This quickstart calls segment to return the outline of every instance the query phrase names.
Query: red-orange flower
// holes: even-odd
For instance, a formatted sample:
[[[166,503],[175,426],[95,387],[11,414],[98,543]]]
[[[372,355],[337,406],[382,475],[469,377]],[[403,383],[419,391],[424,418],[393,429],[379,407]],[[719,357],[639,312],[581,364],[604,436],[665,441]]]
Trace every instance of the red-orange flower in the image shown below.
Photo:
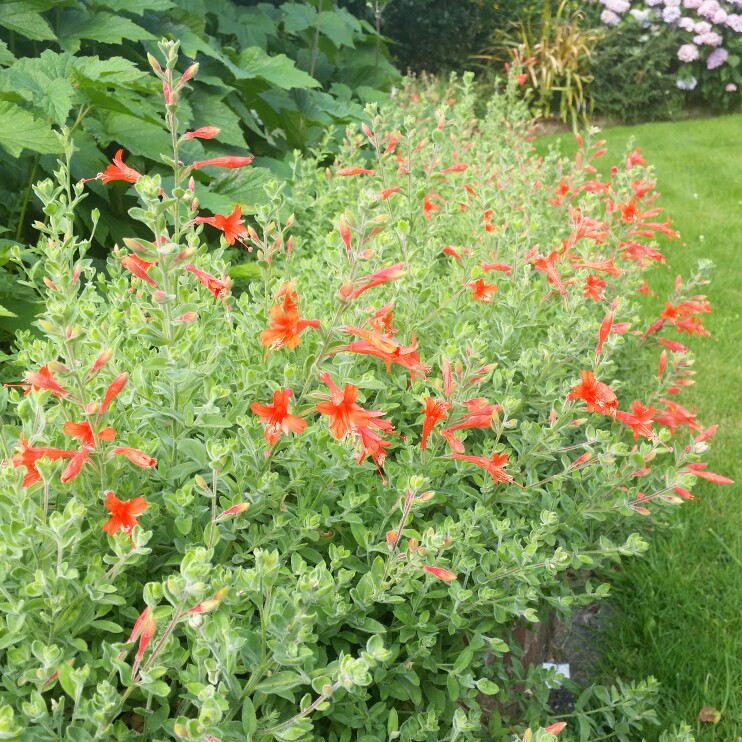
[[[110,384],[104,396],[100,409],[101,414],[106,412],[110,404],[121,392],[125,386],[128,380],[128,373],[125,372],[118,375]]]
[[[452,433],[456,431],[464,429],[481,428],[490,428],[492,423],[492,417],[494,413],[502,409],[501,405],[495,404],[489,404],[487,400],[483,398],[475,398],[462,402],[467,407],[467,411],[459,422],[442,430],[441,433],[453,450],[459,453],[463,453],[464,449],[464,445],[462,441]]]
[[[103,526],[103,531],[111,535],[115,534],[121,530],[130,534],[132,530],[138,523],[137,519],[146,509],[149,506],[144,497],[137,497],[129,501],[122,501],[117,498],[114,492],[110,491],[106,491],[106,499],[105,506],[111,513],[111,517]]]
[[[661,414],[657,414],[653,417],[655,422],[668,428],[673,436],[677,428],[684,425],[691,431],[696,431],[700,429],[696,419],[696,413],[695,408],[689,411],[678,403],[662,398],[659,400],[667,406]]]
[[[335,171],[335,175],[345,177],[360,175],[373,175],[375,174],[374,170],[358,167],[352,167],[348,168],[343,168]]]
[[[18,452],[13,455],[11,462],[16,469],[22,466],[26,468],[26,474],[23,479],[22,486],[27,488],[41,480],[41,475],[36,466],[36,462],[42,458],[46,458],[51,460],[70,459],[76,452],[54,448],[40,447],[30,447],[27,442],[22,433],[19,438],[19,445]]]
[[[219,127],[211,126],[205,126],[192,131],[187,132],[183,137],[184,140],[195,139],[193,138],[206,139],[212,139],[219,135],[220,131],[221,131]]]
[[[503,470],[509,458],[507,453],[499,454],[495,452],[490,458],[455,453],[450,456],[454,459],[465,461],[476,465],[482,468],[490,474],[496,483],[500,483],[513,482],[513,478]]]
[[[225,238],[230,245],[234,245],[236,241],[240,240],[248,233],[241,218],[241,207],[236,204],[233,210],[229,215],[217,215],[210,217],[195,217],[194,223],[199,224],[206,223],[224,232]]]
[[[269,328],[261,332],[260,337],[262,344],[269,348],[269,352],[285,346],[293,350],[301,343],[300,333],[309,326],[317,330],[320,326],[319,320],[307,320],[300,317],[296,301],[297,295],[289,283],[279,295],[283,295],[284,299],[282,303],[276,304],[270,309],[270,323]]]
[[[325,372],[319,376],[330,389],[330,396],[322,396],[326,400],[316,406],[317,411],[330,417],[330,433],[337,439],[351,437],[360,444],[359,463],[368,455],[373,458],[378,467],[382,467],[386,454],[385,449],[392,445],[376,432],[389,433],[393,432],[393,426],[389,421],[377,419],[385,414],[380,411],[371,411],[361,408],[356,402],[358,390],[355,385],[347,384],[342,391],[333,382],[329,374]]]
[[[217,299],[222,299],[228,295],[231,286],[231,283],[227,277],[222,281],[214,276],[196,268],[191,264],[185,265],[185,270],[194,274],[201,284],[205,286],[213,295]]]
[[[722,475],[711,472],[705,470],[708,464],[704,462],[705,463],[695,463],[687,464],[685,468],[685,472],[692,475],[706,480],[716,484],[733,484],[734,481]]]
[[[230,169],[240,168],[248,165],[254,160],[254,156],[245,157],[233,156],[223,156],[201,161],[197,161],[193,163],[191,167],[196,170],[208,166]]]
[[[69,463],[63,472],[60,478],[63,483],[68,482],[78,476],[84,464],[88,462],[90,457],[90,449],[84,446],[82,448],[73,454]]]
[[[121,262],[123,267],[137,277],[154,287],[158,285],[147,273],[157,262],[149,262],[142,259],[135,255],[126,255]]]
[[[556,268],[555,264],[560,255],[558,251],[552,251],[548,257],[539,256],[532,262],[535,269],[546,273],[549,284],[552,284],[559,292],[562,296],[566,296],[566,289]]]
[[[346,333],[358,336],[362,339],[351,343],[336,350],[374,356],[384,361],[388,372],[393,363],[401,366],[409,371],[412,381],[416,379],[418,374],[424,378],[430,367],[421,363],[417,350],[417,343],[413,332],[411,345],[403,346],[390,335],[351,326],[347,326],[343,329]]]
[[[444,581],[455,581],[457,578],[456,574],[450,571],[443,568],[431,567],[432,566],[423,565],[422,569],[437,578]]]
[[[590,297],[596,302],[600,301],[603,295],[603,291],[607,285],[598,275],[591,274],[586,277],[584,290],[583,293],[584,297]]]
[[[69,396],[69,392],[62,387],[59,383],[54,380],[54,372],[49,369],[47,364],[37,372],[25,371],[24,378],[29,385],[24,392],[28,394],[31,389],[38,390],[44,389],[50,391],[53,395],[61,398]]]
[[[592,371],[581,371],[581,383],[575,386],[569,394],[567,400],[580,399],[586,402],[587,406],[589,412],[595,412],[608,415],[615,416],[618,402],[615,394],[609,386],[601,382],[597,381]]]
[[[472,291],[473,299],[486,304],[492,302],[492,295],[496,293],[498,289],[497,284],[486,284],[482,278],[478,280],[467,284]]]
[[[307,421],[288,412],[289,399],[294,394],[290,388],[276,390],[273,395],[273,405],[263,405],[256,402],[251,403],[251,409],[266,425],[264,436],[270,447],[278,441],[282,433],[286,434],[292,432],[299,434],[303,432],[307,425]]]
[[[142,174],[130,167],[124,164],[122,157],[123,155],[123,149],[119,149],[112,159],[114,164],[108,165],[105,171],[97,175],[95,179],[100,179],[105,184],[114,181],[125,181],[131,183],[136,183]]]
[[[343,298],[349,298],[356,299],[366,291],[370,289],[401,278],[406,274],[402,262],[394,265],[380,270],[374,273],[355,280],[351,286],[341,288],[340,293]]]
[[[156,460],[137,449],[125,447],[117,447],[113,451],[114,455],[123,455],[131,461],[135,465],[144,468],[152,467],[156,465]]]
[[[644,407],[640,401],[634,401],[632,404],[632,412],[630,413],[617,410],[616,415],[616,419],[624,423],[632,429],[634,440],[637,440],[640,435],[649,438],[653,438],[654,434],[651,428],[656,410],[654,407]]]
[[[603,349],[604,344],[610,334],[613,323],[613,312],[612,310],[607,313],[600,326],[598,336],[598,343],[596,349],[596,354],[601,354]]]
[[[429,397],[425,397],[425,404],[422,437],[420,445],[421,450],[425,450],[427,446],[427,441],[428,437],[435,427],[436,423],[445,419],[451,406],[448,402],[440,400],[434,400]]]
[[[96,436],[100,440],[110,442],[114,440],[115,436],[115,432],[110,426],[103,429],[95,435],[89,422],[84,422],[78,423],[71,421],[66,421],[63,429],[66,434],[71,436],[80,440],[82,446],[95,449]]]

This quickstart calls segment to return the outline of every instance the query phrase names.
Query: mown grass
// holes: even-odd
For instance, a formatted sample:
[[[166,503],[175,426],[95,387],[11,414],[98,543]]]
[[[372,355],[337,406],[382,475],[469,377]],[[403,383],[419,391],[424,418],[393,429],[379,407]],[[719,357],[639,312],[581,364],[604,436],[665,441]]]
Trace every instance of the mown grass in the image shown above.
[[[663,685],[658,709],[664,729],[684,720],[693,725],[698,741],[734,742],[742,739],[742,460],[742,154],[742,115],[716,118],[615,128],[600,133],[609,146],[607,160],[618,162],[632,139],[655,169],[660,200],[686,244],[670,243],[666,251],[672,271],[656,271],[650,283],[660,296],[647,304],[647,318],[655,318],[677,272],[688,275],[701,257],[711,259],[717,267],[706,290],[714,312],[703,321],[716,339],[694,339],[689,343],[696,355],[696,385],[681,395],[680,403],[696,405],[699,419],[706,427],[717,422],[720,426],[707,457],[709,469],[733,478],[738,484],[722,488],[700,480],[694,492],[700,499],[682,505],[664,532],[658,532],[646,557],[632,561],[617,575],[612,592],[616,616],[602,640],[604,657],[602,682],[617,676],[630,680],[654,675]],[[536,146],[544,151],[554,144],[569,156],[576,150],[570,134],[540,139]],[[718,726],[695,721],[703,706],[712,706],[723,714]],[[656,739],[657,732],[647,729],[647,740]]]

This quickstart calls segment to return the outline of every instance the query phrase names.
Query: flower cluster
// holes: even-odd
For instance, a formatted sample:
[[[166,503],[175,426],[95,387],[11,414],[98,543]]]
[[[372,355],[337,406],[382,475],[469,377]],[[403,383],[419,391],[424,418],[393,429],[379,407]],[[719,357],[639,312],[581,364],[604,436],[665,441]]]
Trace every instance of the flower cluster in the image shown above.
[[[738,46],[738,36],[742,33],[742,5],[734,0],[591,0],[602,5],[601,21],[608,26],[615,26],[625,20],[658,32],[670,31],[677,34],[681,41],[677,51],[677,58],[683,65],[678,75],[677,84],[680,89],[693,90],[699,83],[693,65],[701,64],[709,71],[719,70],[729,62],[730,56],[729,46]],[[737,90],[737,83],[733,78],[734,73],[730,72],[721,76],[725,91],[731,94]]]

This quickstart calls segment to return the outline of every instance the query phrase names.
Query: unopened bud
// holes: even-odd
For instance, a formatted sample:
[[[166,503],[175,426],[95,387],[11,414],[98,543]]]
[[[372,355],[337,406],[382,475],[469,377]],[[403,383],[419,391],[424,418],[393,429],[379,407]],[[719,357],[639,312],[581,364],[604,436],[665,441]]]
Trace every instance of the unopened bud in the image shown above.
[[[180,87],[191,79],[197,74],[199,67],[199,63],[194,63],[187,68],[178,82],[177,86]]]
[[[165,303],[168,299],[168,294],[164,291],[158,290],[152,293],[152,301],[158,304]]]
[[[195,479],[196,484],[204,490],[211,496],[211,491],[205,479],[200,475],[196,475],[194,479]]]
[[[220,521],[234,515],[238,515],[248,509],[250,503],[246,503],[242,502],[244,503],[239,503],[229,508],[218,515],[215,519],[216,521]]]
[[[397,530],[391,530],[386,533],[386,542],[389,549],[393,549],[399,538],[399,534]]]
[[[158,76],[163,75],[163,71],[160,64],[154,56],[150,53],[148,53],[147,56],[148,61],[153,70]]]
[[[197,313],[190,311],[192,312],[187,312],[175,318],[175,322],[191,323],[197,319]]]
[[[51,280],[44,276],[43,280],[44,284],[52,291],[56,291],[58,290],[56,286]]]

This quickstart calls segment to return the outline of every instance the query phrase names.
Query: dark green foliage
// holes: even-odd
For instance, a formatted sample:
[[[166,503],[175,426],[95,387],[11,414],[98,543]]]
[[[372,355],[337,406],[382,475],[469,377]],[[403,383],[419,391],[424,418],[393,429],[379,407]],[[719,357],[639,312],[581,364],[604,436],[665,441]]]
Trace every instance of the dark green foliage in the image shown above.
[[[675,85],[677,38],[671,33],[656,34],[633,25],[623,25],[608,33],[598,45],[592,59],[592,72],[594,79],[590,86],[596,111],[629,122],[669,118],[682,107],[683,94]]]
[[[484,0],[392,0],[381,15],[381,31],[391,42],[390,50],[397,64],[402,70],[423,71],[437,73],[449,70],[464,70],[472,67],[471,57],[480,51],[494,31],[516,20],[525,20],[539,15],[543,7],[543,0],[506,0],[501,3]],[[365,0],[341,0],[341,4],[360,17],[365,11],[370,19],[373,14]]]
[[[75,155],[72,178],[93,177],[103,170],[118,147],[124,149],[126,163],[139,171],[151,171],[170,141],[160,113],[161,104],[158,85],[148,73],[147,53],[156,50],[155,40],[163,36],[180,39],[182,70],[198,55],[201,69],[182,117],[183,130],[209,125],[221,127],[220,137],[209,144],[210,156],[253,153],[259,156],[256,166],[239,172],[211,170],[196,177],[215,184],[202,206],[214,212],[233,207],[236,200],[245,206],[262,197],[262,186],[286,153],[317,144],[329,128],[343,129],[349,120],[360,118],[364,102],[378,99],[397,76],[371,26],[325,0],[240,7],[229,0],[38,0],[33,3],[6,3],[0,16],[0,169],[0,267],[8,261],[4,251],[21,249],[20,244],[33,240],[32,223],[43,217],[29,185],[53,173],[61,146],[53,130],[66,126],[74,130]],[[106,253],[122,237],[122,222],[135,202],[125,184],[104,187],[95,182],[88,204],[102,213],[94,238]],[[26,307],[26,295],[11,276],[0,281],[0,304],[20,316],[15,320],[0,315],[0,330],[10,335],[19,327],[27,327],[34,306]],[[188,161],[204,158],[204,147],[194,139],[183,152]]]

